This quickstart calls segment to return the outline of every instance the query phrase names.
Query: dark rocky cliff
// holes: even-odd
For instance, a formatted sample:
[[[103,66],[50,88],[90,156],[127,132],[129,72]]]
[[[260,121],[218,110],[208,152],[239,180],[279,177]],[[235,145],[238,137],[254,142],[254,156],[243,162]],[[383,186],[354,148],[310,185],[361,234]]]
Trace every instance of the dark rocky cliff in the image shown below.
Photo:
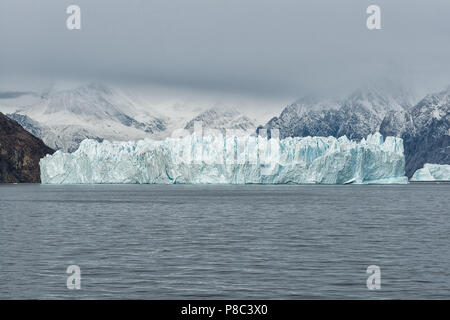
[[[0,113],[0,183],[40,183],[40,175],[39,160],[47,154],[53,154],[54,150],[48,147],[40,140],[25,130],[15,121]]]

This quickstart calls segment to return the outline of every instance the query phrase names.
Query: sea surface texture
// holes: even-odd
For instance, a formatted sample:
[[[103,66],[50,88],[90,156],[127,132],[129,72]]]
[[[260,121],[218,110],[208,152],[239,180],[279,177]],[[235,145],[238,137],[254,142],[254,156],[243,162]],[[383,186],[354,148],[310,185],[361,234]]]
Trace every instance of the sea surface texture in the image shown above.
[[[350,185],[338,186],[316,185],[9,185],[0,185],[0,298],[65,299],[119,298],[142,299],[308,299],[325,298],[330,299],[449,298],[450,286],[450,183],[413,183],[408,185]],[[67,267],[77,265],[81,271],[81,290],[67,289]],[[381,269],[381,290],[368,290],[366,282],[370,274],[365,272],[373,264]]]

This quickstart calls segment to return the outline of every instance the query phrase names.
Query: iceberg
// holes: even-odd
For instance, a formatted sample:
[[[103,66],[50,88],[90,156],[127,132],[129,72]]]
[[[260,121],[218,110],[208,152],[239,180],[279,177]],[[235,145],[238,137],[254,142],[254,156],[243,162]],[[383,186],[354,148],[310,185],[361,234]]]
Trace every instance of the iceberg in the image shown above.
[[[391,184],[405,184],[409,182],[405,175],[405,162],[402,138],[388,137],[383,142],[383,136],[377,132],[358,142],[350,140],[345,136],[339,138],[329,137],[300,137],[279,139],[277,133],[273,131],[269,140],[266,135],[250,135],[244,136],[216,134],[212,135],[195,133],[179,138],[169,138],[160,141],[148,139],[132,142],[121,142],[99,141],[88,139],[82,141],[78,149],[71,154],[60,151],[40,159],[41,180],[43,184],[229,184],[368,184],[372,183]]]
[[[450,181],[450,165],[429,164],[425,163],[423,168],[417,170],[411,179],[411,181]]]

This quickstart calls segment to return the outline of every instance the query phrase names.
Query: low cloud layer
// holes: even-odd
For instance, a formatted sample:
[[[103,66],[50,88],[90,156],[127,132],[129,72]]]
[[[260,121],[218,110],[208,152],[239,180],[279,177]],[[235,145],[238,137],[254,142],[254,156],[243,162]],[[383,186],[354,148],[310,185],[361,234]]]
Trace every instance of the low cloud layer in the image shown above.
[[[44,79],[51,81],[103,81],[116,83],[191,88],[195,90],[245,94],[261,97],[297,97],[310,90],[337,90],[355,87],[366,81],[386,78],[411,81],[421,86],[443,86],[450,83],[450,24],[448,20],[450,12],[450,2],[446,0],[417,1],[411,0],[275,0],[115,0],[48,0],[44,1],[2,0],[0,4],[0,84],[34,82]],[[66,9],[71,3],[81,6],[82,30],[69,32],[66,27]],[[366,7],[374,3],[381,7],[382,30],[369,31],[366,27]]]

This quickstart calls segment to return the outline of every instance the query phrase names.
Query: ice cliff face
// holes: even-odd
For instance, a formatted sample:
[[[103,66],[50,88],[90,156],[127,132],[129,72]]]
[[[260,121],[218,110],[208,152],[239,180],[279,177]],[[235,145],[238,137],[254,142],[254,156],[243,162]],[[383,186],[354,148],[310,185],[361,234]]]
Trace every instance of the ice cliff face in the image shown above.
[[[383,137],[378,133],[369,136],[358,143],[343,137],[314,137],[278,139],[276,133],[272,132],[272,138],[268,140],[261,136],[205,136],[194,134],[181,138],[171,138],[161,141],[147,139],[135,142],[99,142],[95,140],[84,140],[77,151],[70,154],[59,151],[40,160],[42,184],[146,183],[160,183],[164,184],[181,183],[203,184],[214,183],[247,184],[254,183],[285,184],[289,183],[300,184],[387,183],[408,183],[404,173],[403,143],[400,138],[388,137],[383,143]]]
[[[450,181],[450,165],[427,164],[425,164],[423,168],[416,171],[410,181]]]

